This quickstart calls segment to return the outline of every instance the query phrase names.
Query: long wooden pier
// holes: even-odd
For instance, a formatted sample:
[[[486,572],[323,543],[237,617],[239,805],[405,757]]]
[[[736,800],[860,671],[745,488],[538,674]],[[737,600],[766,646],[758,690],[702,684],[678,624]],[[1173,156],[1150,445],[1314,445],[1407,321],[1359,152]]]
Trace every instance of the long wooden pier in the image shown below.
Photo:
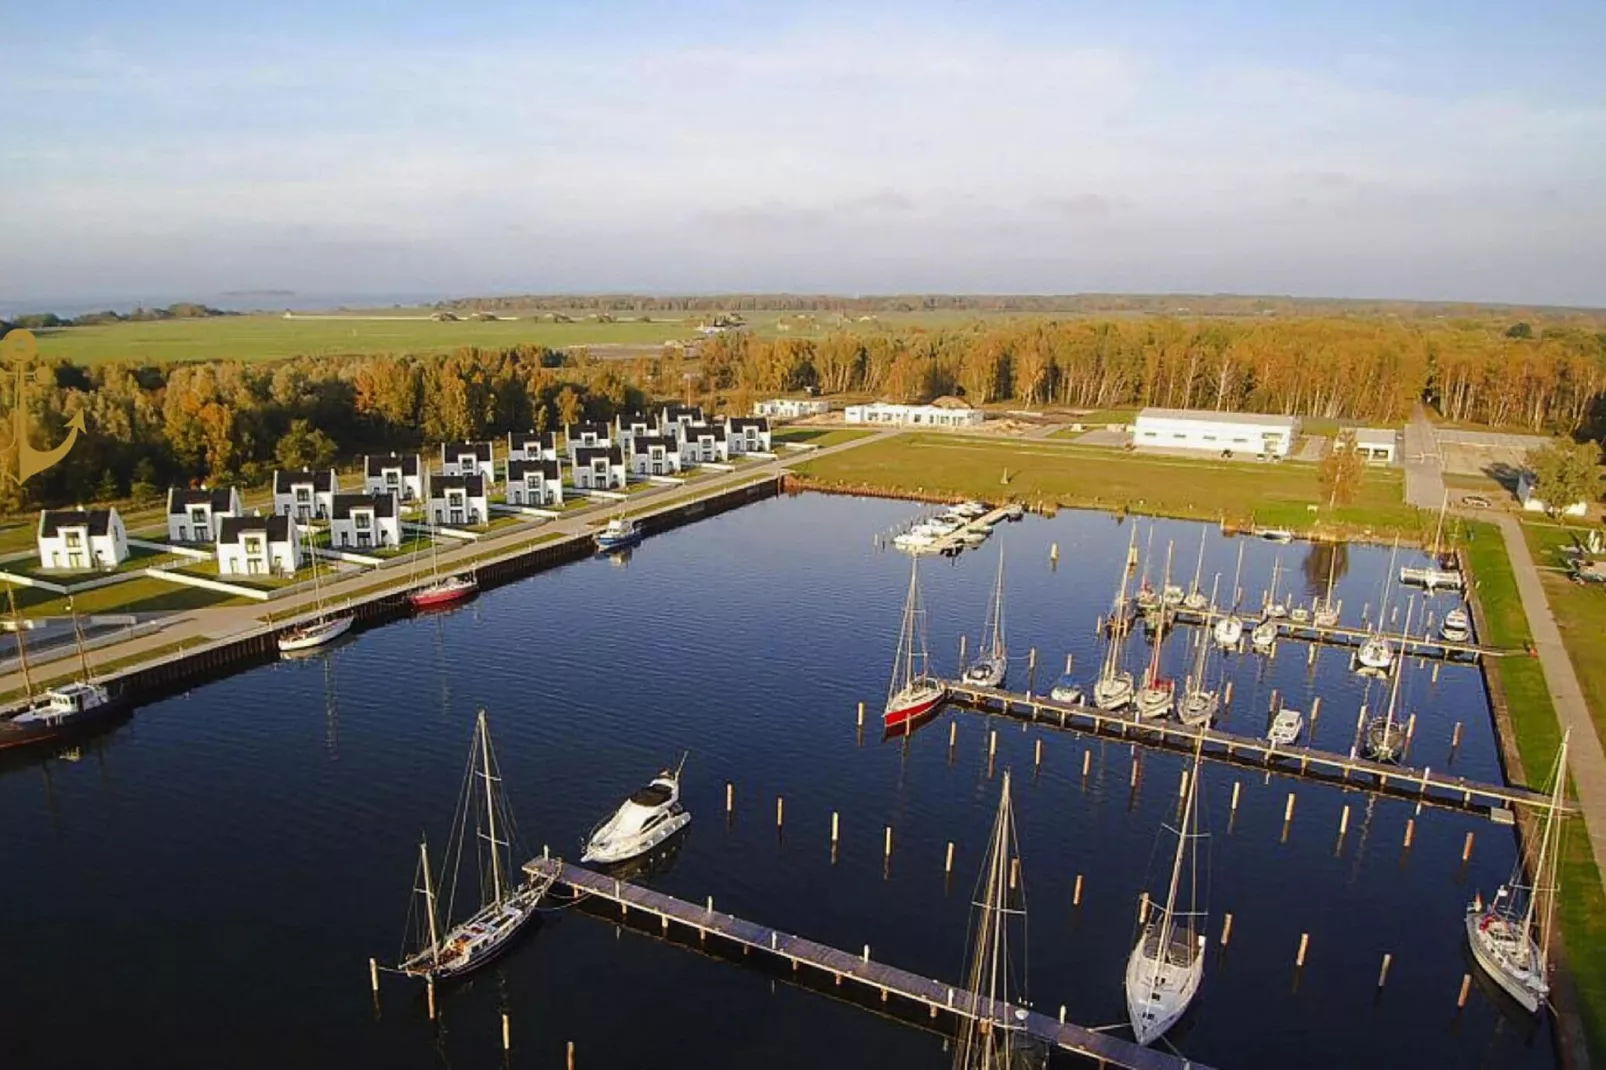
[[[1403,644],[1400,635],[1385,628],[1382,635],[1396,655],[1442,661],[1475,664],[1483,657],[1500,657],[1526,652],[1485,646],[1468,642],[1453,642],[1429,633],[1405,636]],[[1367,640],[1376,636],[1377,631],[1338,624],[1328,627],[1318,627],[1312,621],[1297,622],[1286,616],[1271,619],[1276,628],[1278,641],[1290,641],[1357,651]],[[1226,612],[1216,608],[1195,610],[1178,605],[1168,607],[1176,623],[1210,629]],[[1247,611],[1238,615],[1244,622],[1243,648],[1249,649],[1248,636],[1252,628],[1263,619],[1259,614]],[[1141,619],[1141,614],[1133,616],[1132,626],[1136,626]]]
[[[805,966],[832,976],[838,984],[849,981],[928,1008],[933,1017],[942,1012],[961,1019],[987,1023],[988,1028],[1016,1028],[1054,1048],[1124,1070],[1211,1070],[1204,1065],[1011,1004],[997,1001],[876,961],[867,952],[859,956],[714,910],[711,898],[707,905],[696,904],[544,855],[525,864],[524,870],[535,879],[550,879],[580,894],[598,897],[616,904],[623,916],[634,910],[658,918],[665,935],[673,924],[696,932],[702,940],[712,936],[791,964],[794,972]]]
[[[1518,806],[1547,811],[1551,805],[1550,796],[1524,788],[1480,782],[1432,770],[1385,763],[1299,745],[1274,745],[1265,738],[1185,725],[1165,719],[1141,721],[1128,711],[1106,711],[1089,704],[1070,703],[952,680],[944,681],[951,705],[1084,734],[1117,739],[1140,746],[1190,754],[1199,746],[1205,759],[1419,802],[1425,805],[1483,813]]]

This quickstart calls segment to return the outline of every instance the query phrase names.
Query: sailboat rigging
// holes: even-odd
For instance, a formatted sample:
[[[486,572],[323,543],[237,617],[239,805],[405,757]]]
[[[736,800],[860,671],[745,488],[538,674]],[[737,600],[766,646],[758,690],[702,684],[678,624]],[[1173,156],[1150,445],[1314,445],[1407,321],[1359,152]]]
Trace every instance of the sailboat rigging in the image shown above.
[[[1183,697],[1178,706],[1178,717],[1185,724],[1192,726],[1208,726],[1215,717],[1220,705],[1219,692],[1206,686],[1205,676],[1209,647],[1203,632],[1195,634],[1196,654],[1193,669],[1187,680]],[[1214,605],[1220,578],[1218,572],[1213,583],[1209,604]]]
[[[979,659],[965,670],[965,682],[991,687],[1002,687],[1007,674],[1008,663],[1003,620],[1004,560],[1002,543],[1000,543],[997,578],[989,604],[987,622],[984,628],[982,641],[978,645]]]
[[[479,590],[477,579],[472,572],[468,574],[454,573],[444,577],[440,576],[438,526],[432,517],[428,528],[431,541],[431,582],[408,593],[407,597],[411,606],[416,609],[426,609],[450,605],[468,598]]]
[[[1241,595],[1241,576],[1245,542],[1240,540],[1234,577],[1232,610],[1225,615],[1216,623],[1213,632],[1216,642],[1223,648],[1237,647],[1242,638],[1244,626],[1238,612]]]
[[[1165,631],[1163,624],[1159,632],[1154,638],[1150,658],[1143,685],[1138,692],[1136,702],[1138,715],[1143,718],[1154,718],[1163,716],[1172,709],[1174,700],[1174,680],[1160,676],[1160,663]],[[1173,544],[1168,543],[1163,585],[1169,586]],[[1169,611],[1161,606],[1161,614]]]
[[[317,556],[312,546],[310,537],[303,528],[312,574],[316,614],[313,619],[282,634],[277,641],[278,649],[283,653],[291,653],[314,648],[328,644],[346,633],[354,623],[354,614],[348,613],[332,616],[328,614],[321,586]]]
[[[1207,529],[1201,526],[1200,542],[1195,571],[1191,587],[1182,601],[1183,606],[1190,611],[1199,612],[1214,604],[1214,594],[1212,594],[1211,602],[1207,602],[1200,586],[1202,575],[1202,569],[1206,540]]]
[[[1368,753],[1375,760],[1386,762],[1398,762],[1406,745],[1406,734],[1404,728],[1396,719],[1395,715],[1400,683],[1406,659],[1402,658],[1396,661],[1391,672],[1392,679],[1385,714],[1381,717],[1374,718],[1366,725],[1365,738]],[[1414,598],[1408,605],[1405,621],[1401,631],[1402,643],[1409,632],[1410,621],[1414,610]]]
[[[1132,701],[1135,691],[1135,683],[1132,673],[1121,667],[1124,641],[1130,630],[1127,600],[1127,582],[1132,571],[1129,567],[1123,567],[1119,589],[1112,611],[1108,640],[1100,673],[1093,687],[1093,700],[1098,708],[1111,711],[1123,708]],[[1129,562],[1135,552],[1135,529],[1129,547]]]
[[[918,583],[918,558],[912,557],[910,583],[903,614],[903,619],[883,719],[885,729],[901,728],[910,732],[916,721],[934,712],[946,697],[946,688],[929,675],[923,612]]]

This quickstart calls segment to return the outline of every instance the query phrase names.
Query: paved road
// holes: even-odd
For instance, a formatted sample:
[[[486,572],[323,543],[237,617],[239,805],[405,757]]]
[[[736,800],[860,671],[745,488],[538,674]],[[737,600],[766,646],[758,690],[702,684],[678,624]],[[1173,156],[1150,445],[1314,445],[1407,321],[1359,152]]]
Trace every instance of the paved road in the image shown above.
[[[1591,847],[1606,887],[1606,756],[1544,592],[1543,586],[1517,518],[1503,513],[1490,517],[1502,531],[1520,595],[1539,656],[1547,686],[1562,726],[1572,731],[1569,762]],[[1536,781],[1547,775],[1547,769],[1526,769],[1529,780]]]
[[[1423,406],[1418,402],[1404,432],[1404,444],[1405,496],[1407,504],[1420,508],[1438,510],[1444,502],[1443,464],[1434,430]]]
[[[282,620],[311,609],[316,601],[311,590],[264,603],[203,609],[172,617],[166,626],[154,632],[87,652],[91,667],[163,648],[179,642],[196,643],[239,635],[257,628],[268,614]],[[633,494],[626,504],[633,510],[662,501],[667,505],[691,491],[707,496],[765,475],[774,476],[790,464],[847,450],[900,432],[890,430],[806,452],[784,452],[779,458],[685,486],[669,485]],[[533,539],[556,533],[567,535],[582,534],[614,512],[619,503],[605,502],[575,510],[551,521],[484,538],[440,554],[441,567],[448,572],[456,562],[498,551],[508,552]],[[402,565],[374,570],[364,570],[324,586],[324,595],[330,602],[388,579],[400,587],[408,584],[410,566]],[[76,650],[70,648],[34,666],[36,680],[53,676],[52,668],[66,672],[68,661],[76,668]],[[0,676],[0,692],[22,689],[21,673],[13,672]]]

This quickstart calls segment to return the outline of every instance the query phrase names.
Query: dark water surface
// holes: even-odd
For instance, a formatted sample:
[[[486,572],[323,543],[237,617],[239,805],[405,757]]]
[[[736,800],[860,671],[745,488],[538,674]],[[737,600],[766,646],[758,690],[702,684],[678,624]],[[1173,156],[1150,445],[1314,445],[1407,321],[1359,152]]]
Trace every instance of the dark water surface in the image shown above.
[[[558,1067],[572,1039],[581,1066],[939,1067],[947,1062],[940,1036],[573,911],[551,915],[492,971],[440,994],[442,1023],[427,1022],[420,985],[387,976],[377,1010],[368,988],[367,957],[395,961],[404,928],[420,831],[444,844],[477,705],[486,707],[524,841],[566,851],[630,789],[689,749],[684,795],[695,817],[683,851],[655,886],[738,914],[942,979],[961,978],[970,898],[1005,767],[1013,769],[1029,911],[1028,992],[1038,1008],[1096,1026],[1124,1021],[1122,978],[1141,890],[1164,896],[1172,841],[1157,834],[1177,810],[1181,758],[1149,753],[1133,792],[1130,747],[999,721],[996,771],[987,771],[985,718],[949,712],[904,743],[883,743],[873,726],[886,686],[909,560],[873,548],[873,535],[909,517],[908,504],[805,495],[756,505],[650,539],[626,564],[589,560],[484,594],[469,608],[379,628],[321,658],[256,669],[148,707],[74,761],[14,766],[0,776],[0,1066],[488,1066],[500,1063],[500,1013],[512,1016],[512,1065]],[[1487,894],[1511,869],[1513,834],[1476,817],[1425,809],[1409,850],[1401,842],[1413,805],[1207,763],[1203,815],[1210,837],[1211,948],[1201,998],[1171,1038],[1184,1054],[1218,1067],[1552,1067],[1552,1039],[1477,984],[1464,1011],[1454,1005],[1467,959],[1460,916],[1475,887]],[[1013,651],[1041,650],[1040,689],[1072,654],[1083,672],[1098,664],[1094,619],[1107,609],[1133,522],[1145,544],[1150,523],[1070,511],[1001,528],[984,549],[922,568],[935,668],[952,672],[960,631],[980,631],[1000,544],[1008,554],[1007,619]],[[1368,686],[1333,649],[1308,666],[1301,645],[1283,643],[1276,659],[1227,658],[1236,694],[1225,728],[1262,732],[1272,688],[1303,710],[1320,694],[1319,744],[1347,752]],[[1490,780],[1499,778],[1484,690],[1474,668],[1409,666],[1401,708],[1419,714],[1414,762]],[[1243,587],[1256,602],[1277,559],[1303,599],[1325,584],[1327,559],[1257,541],[1246,544]],[[1349,621],[1381,595],[1388,550],[1350,548],[1336,585]],[[1151,566],[1174,538],[1180,583],[1191,581],[1201,527],[1160,521]],[[1229,590],[1238,543],[1208,529],[1205,571]],[[1166,670],[1181,679],[1190,655],[1182,632],[1164,647]],[[831,811],[841,811],[842,843],[833,864],[828,843]],[[1386,989],[1374,988],[1382,953],[1395,956]],[[724,781],[736,783],[735,820],[723,817]],[[859,739],[853,709],[862,698],[873,722]],[[1235,915],[1230,947],[1217,943],[1224,911]],[[957,843],[956,874],[943,881],[947,841]],[[885,824],[896,829],[890,868],[881,857]],[[1298,802],[1285,842],[1282,817],[1289,790]],[[775,796],[786,796],[784,835],[775,831]],[[1466,831],[1477,835],[1471,864],[1459,862]],[[1448,746],[1454,721],[1467,726],[1453,760]],[[1311,944],[1303,971],[1293,961],[1303,932]],[[1011,685],[1025,688],[1024,658],[1012,664]],[[1076,875],[1085,875],[1082,907],[1071,907]],[[1341,845],[1336,828],[1347,804],[1352,825]],[[959,746],[948,756],[948,721],[956,717]]]

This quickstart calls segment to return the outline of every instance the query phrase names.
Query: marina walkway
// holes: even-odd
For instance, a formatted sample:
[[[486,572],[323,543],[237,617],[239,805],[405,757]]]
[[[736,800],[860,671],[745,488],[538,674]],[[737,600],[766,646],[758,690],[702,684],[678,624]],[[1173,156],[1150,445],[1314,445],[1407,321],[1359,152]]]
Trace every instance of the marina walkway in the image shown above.
[[[933,1018],[940,1012],[1002,1028],[1017,1028],[1054,1048],[1099,1061],[1099,1065],[1135,1070],[1209,1070],[1207,1066],[1023,1008],[993,1000],[871,959],[868,954],[856,955],[714,910],[711,904],[699,905],[556,859],[542,856],[523,866],[532,877],[555,880],[576,892],[617,903],[622,916],[633,910],[658,918],[665,934],[673,923],[695,931],[704,939],[711,934],[750,950],[762,952],[791,963],[794,970],[804,966],[827,973],[839,982],[849,981],[928,1007]]]

